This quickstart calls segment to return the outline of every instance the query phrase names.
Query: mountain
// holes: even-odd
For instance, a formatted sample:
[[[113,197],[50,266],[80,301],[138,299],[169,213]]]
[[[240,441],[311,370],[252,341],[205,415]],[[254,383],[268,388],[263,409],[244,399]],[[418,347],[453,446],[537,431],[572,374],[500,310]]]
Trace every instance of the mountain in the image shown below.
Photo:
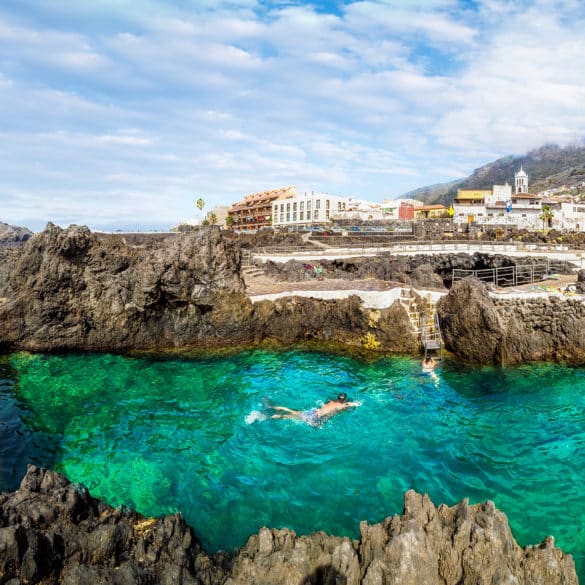
[[[438,203],[449,204],[455,197],[458,189],[489,189],[495,184],[503,184],[507,182],[513,186],[514,176],[521,165],[528,175],[530,193],[537,193],[541,191],[565,186],[569,189],[585,182],[585,144],[562,147],[555,145],[546,145],[520,156],[516,155],[510,155],[489,163],[477,169],[468,177],[446,183],[442,183],[419,188],[404,194],[399,198],[412,198],[421,200],[427,203]]]

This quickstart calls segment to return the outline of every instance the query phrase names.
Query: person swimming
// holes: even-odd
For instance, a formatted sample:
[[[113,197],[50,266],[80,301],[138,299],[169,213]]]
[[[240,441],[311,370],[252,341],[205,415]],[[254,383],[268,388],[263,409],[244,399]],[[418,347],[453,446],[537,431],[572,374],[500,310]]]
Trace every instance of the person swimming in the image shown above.
[[[432,371],[436,365],[437,363],[435,359],[429,354],[424,357],[422,364],[422,367],[423,371],[428,372]]]
[[[348,408],[361,406],[361,402],[353,402],[347,401],[347,393],[340,393],[336,399],[331,400],[319,407],[315,407],[306,411],[296,410],[281,406],[269,406],[273,410],[278,412],[269,418],[276,419],[295,419],[300,420],[312,426],[317,426],[328,418],[339,412]]]

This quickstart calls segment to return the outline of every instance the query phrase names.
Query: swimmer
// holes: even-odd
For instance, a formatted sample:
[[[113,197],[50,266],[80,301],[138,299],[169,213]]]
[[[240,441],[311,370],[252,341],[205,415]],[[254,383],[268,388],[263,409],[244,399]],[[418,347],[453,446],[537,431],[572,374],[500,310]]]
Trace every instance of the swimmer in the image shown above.
[[[269,418],[278,419],[296,419],[301,420],[312,426],[316,426],[321,422],[333,415],[348,408],[361,406],[361,402],[347,402],[347,393],[340,393],[336,399],[329,401],[320,407],[313,408],[305,411],[294,410],[286,407],[278,406],[270,406],[271,409],[279,412],[279,414],[274,414]]]
[[[435,367],[437,363],[435,359],[434,359],[430,354],[425,356],[422,363],[422,368],[424,372],[428,372],[432,371]]]

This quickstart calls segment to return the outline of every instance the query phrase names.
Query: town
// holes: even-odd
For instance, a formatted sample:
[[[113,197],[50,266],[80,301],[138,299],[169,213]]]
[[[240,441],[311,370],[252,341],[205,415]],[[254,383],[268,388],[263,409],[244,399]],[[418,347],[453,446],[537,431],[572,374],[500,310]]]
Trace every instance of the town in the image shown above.
[[[533,194],[529,192],[529,177],[522,167],[514,175],[514,185],[507,183],[482,189],[458,189],[456,197],[449,207],[442,204],[426,204],[422,201],[408,198],[385,199],[381,204],[349,196],[343,196],[313,191],[300,193],[292,186],[250,194],[230,206],[215,206],[202,221],[219,225],[240,233],[253,233],[264,228],[283,229],[294,231],[303,231],[347,224],[353,222],[375,224],[379,227],[390,222],[408,222],[431,219],[446,219],[459,226],[472,225],[481,228],[512,228],[533,231],[551,229],[580,232],[585,231],[585,202],[577,195],[569,193],[562,187]],[[187,220],[189,224],[198,223],[202,220]],[[585,183],[578,186],[585,187]]]

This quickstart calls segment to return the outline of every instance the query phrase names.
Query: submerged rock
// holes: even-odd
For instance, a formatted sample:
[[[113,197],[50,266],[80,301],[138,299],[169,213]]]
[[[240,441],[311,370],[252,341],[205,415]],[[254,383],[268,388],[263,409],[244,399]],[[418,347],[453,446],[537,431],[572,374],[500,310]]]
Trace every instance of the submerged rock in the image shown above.
[[[403,514],[390,517],[378,524],[360,523],[360,540],[331,536],[321,532],[299,537],[293,531],[263,528],[233,555],[218,553],[212,556],[205,552],[191,529],[179,514],[149,519],[126,509],[112,508],[90,496],[86,488],[69,482],[59,474],[30,466],[18,491],[0,496],[0,583],[35,583],[148,585],[163,584],[248,585],[252,584],[277,585],[322,584],[369,585],[484,585],[498,583],[564,585],[578,584],[573,559],[554,546],[551,536],[537,546],[520,547],[513,538],[506,517],[490,502],[470,506],[465,500],[451,508],[441,504],[437,509],[427,496],[410,491],[406,493]]]

